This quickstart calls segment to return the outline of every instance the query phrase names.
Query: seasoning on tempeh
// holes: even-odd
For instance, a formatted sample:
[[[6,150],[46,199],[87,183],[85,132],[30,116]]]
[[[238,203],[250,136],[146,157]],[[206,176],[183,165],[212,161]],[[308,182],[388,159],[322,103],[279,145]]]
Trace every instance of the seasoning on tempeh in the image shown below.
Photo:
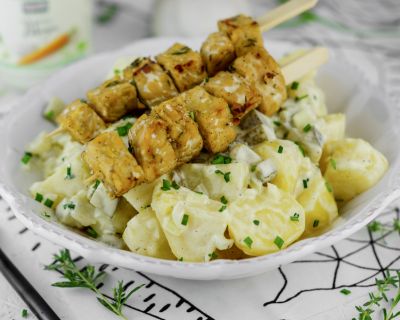
[[[218,153],[226,150],[231,142],[236,138],[236,132],[232,123],[233,118],[228,105],[224,99],[215,97],[207,93],[202,86],[198,86],[181,94],[180,98],[187,109],[193,112],[194,119],[198,125],[202,137],[205,148],[212,153]]]
[[[138,58],[129,66],[124,70],[123,75],[125,80],[129,81],[133,80],[139,95],[142,100],[147,106],[152,107],[177,95],[178,92],[170,76],[163,70],[159,64],[149,58]]]
[[[255,88],[242,77],[236,73],[221,71],[214,77],[209,79],[209,81],[204,84],[204,88],[212,95],[222,98],[228,102],[235,122],[237,122],[246,114],[260,105],[261,101],[261,97]]]
[[[177,97],[164,102],[152,109],[151,115],[166,122],[168,136],[175,151],[177,158],[178,165],[192,160],[191,159],[199,154],[203,146],[203,141],[199,132],[197,125],[191,117],[188,110],[179,102],[179,98]]]
[[[209,35],[202,45],[201,50],[201,55],[206,67],[209,76],[213,76],[220,71],[227,70],[228,66],[232,63],[235,58],[235,49],[231,41],[227,35],[223,32],[216,32]]]
[[[105,129],[106,127],[105,123],[87,103],[81,100],[76,100],[65,108],[63,112],[58,116],[57,121],[62,129],[66,130],[73,138],[83,144],[89,141],[99,134],[101,130]]]
[[[113,196],[117,197],[121,196],[139,183],[143,181],[143,170],[137,163],[133,155],[129,152],[124,143],[116,131],[110,131],[106,132],[103,132],[87,144],[86,149],[82,154],[82,157],[89,167],[95,177],[102,181]]]
[[[174,149],[168,139],[167,130],[167,123],[164,121],[145,114],[138,118],[129,132],[129,141],[130,145],[133,149],[134,154],[138,162],[144,170],[144,179],[149,182],[153,181],[160,176],[170,171],[176,167],[177,159]]]
[[[262,96],[262,101],[259,108],[258,108],[261,112],[270,116],[277,112],[286,99],[286,89],[285,80],[282,74],[279,66],[267,51],[267,50],[262,47],[257,47],[243,56],[239,57],[234,61],[233,66],[234,70],[248,81],[254,85],[254,86]]]
[[[157,62],[170,74],[174,81],[176,86],[180,92],[182,92],[192,88],[203,81],[207,76],[205,69],[200,53],[194,51],[183,44],[176,43],[166,51],[156,57]]]
[[[112,122],[118,120],[126,114],[140,107],[137,102],[137,95],[135,87],[130,83],[116,77],[104,82],[103,84],[87,93],[88,98],[95,111],[107,122]]]

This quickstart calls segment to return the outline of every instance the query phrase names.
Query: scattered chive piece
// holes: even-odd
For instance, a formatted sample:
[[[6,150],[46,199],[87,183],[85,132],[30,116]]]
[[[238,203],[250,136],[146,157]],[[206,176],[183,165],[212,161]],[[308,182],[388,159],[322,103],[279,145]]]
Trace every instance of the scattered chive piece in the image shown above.
[[[311,124],[307,124],[303,129],[303,130],[305,133],[309,132],[312,128]]]
[[[333,192],[331,185],[330,186],[329,182],[326,181],[325,184],[326,187],[329,192]]]
[[[295,81],[291,84],[291,87],[289,87],[293,90],[297,90],[299,86],[299,82]]]
[[[96,179],[95,183],[93,187],[94,190],[98,190],[97,189],[100,184],[100,180]]]
[[[273,121],[274,125],[278,126],[277,127],[281,126],[281,122],[277,121]]]
[[[256,165],[252,165],[250,169],[252,171],[250,172],[255,172],[255,171],[257,167]]]
[[[123,126],[117,127],[116,130],[119,136],[126,136],[128,134],[129,130],[132,126],[132,124],[130,123],[128,123]]]
[[[171,185],[173,189],[174,188],[176,190],[177,190],[181,187],[173,180]]]
[[[299,220],[299,214],[298,213],[294,213],[291,217],[290,215],[290,220],[293,221],[294,221],[298,222]]]
[[[31,159],[33,155],[33,154],[29,152],[25,152],[21,160],[22,163],[26,165],[27,164],[28,164]]]
[[[308,178],[303,180],[303,185],[304,189],[307,189],[308,188],[308,184],[309,180]]]
[[[248,235],[243,241],[247,246],[249,248],[251,248],[253,241]]]
[[[181,224],[185,226],[188,224],[189,216],[190,215],[184,214],[181,221]]]
[[[281,249],[284,243],[284,241],[281,237],[277,236],[276,237],[274,241],[274,244],[280,249]]]
[[[340,292],[345,295],[349,295],[351,292],[351,291],[345,288],[340,291]]]
[[[64,210],[68,209],[66,208],[73,210],[74,210],[76,206],[75,205],[72,201],[70,202],[68,202],[63,205]]]
[[[260,221],[258,220],[253,220],[254,225],[257,225],[257,227],[260,223]]]
[[[337,169],[336,164],[336,160],[331,158],[330,161],[331,166],[336,170]]]
[[[232,172],[227,172],[225,173],[218,169],[218,170],[215,171],[216,175],[217,174],[223,175],[225,181],[227,184],[230,180],[230,173]]]
[[[28,317],[28,313],[27,309],[23,309],[21,313],[21,315],[23,318],[27,318]]]
[[[277,152],[281,154],[282,152],[283,154],[283,146],[280,145],[278,148],[278,151]]]
[[[49,208],[53,208],[52,207],[54,203],[54,201],[50,199],[47,198],[44,202],[44,205]]]
[[[207,255],[210,257],[210,260],[214,260],[218,258],[218,255],[214,252],[211,253]]]
[[[228,203],[228,200],[224,197],[226,196],[222,196],[220,199],[221,203],[226,204]]]
[[[98,236],[98,234],[95,229],[94,229],[90,226],[85,229],[86,234],[93,238],[97,238]]]
[[[203,195],[203,192],[197,191],[193,191],[196,193],[200,195]]]
[[[230,164],[232,161],[231,157],[219,154],[215,156],[211,162],[211,164]]]
[[[166,191],[170,190],[171,189],[171,185],[170,181],[169,181],[165,179],[163,179],[163,184],[161,188],[161,190]]]
[[[304,158],[306,155],[305,154],[305,150],[304,149],[300,143],[296,141],[295,143],[298,147]]]
[[[116,69],[113,70],[115,76],[116,75],[120,75],[121,71],[122,70]]]
[[[374,232],[380,231],[384,228],[383,227],[382,223],[376,220],[367,225],[369,231]]]
[[[183,261],[183,257],[181,257],[177,260],[179,261]]]
[[[192,118],[192,120],[195,120],[195,113],[192,111],[190,111],[189,114],[190,118]]]
[[[295,97],[295,101],[297,102],[302,100],[308,97],[308,94],[306,94],[304,95],[299,97]]]
[[[313,228],[314,228],[318,227],[319,223],[319,220],[317,219],[313,221]]]
[[[46,212],[42,212],[41,215],[45,218],[51,218],[51,216]]]
[[[228,207],[226,205],[222,205],[220,209],[217,211],[222,212]]]
[[[46,119],[50,121],[52,121],[54,118],[55,114],[53,110],[51,110],[47,112],[43,115],[45,119]]]
[[[39,202],[42,202],[43,198],[43,195],[39,193],[36,193],[35,200]]]

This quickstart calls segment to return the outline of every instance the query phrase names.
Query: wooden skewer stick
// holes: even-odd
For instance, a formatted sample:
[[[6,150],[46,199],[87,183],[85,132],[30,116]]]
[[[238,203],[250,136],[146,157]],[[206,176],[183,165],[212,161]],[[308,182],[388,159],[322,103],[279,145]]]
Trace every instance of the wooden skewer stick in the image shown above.
[[[296,80],[301,78],[313,70],[317,68],[326,63],[329,57],[329,53],[327,48],[321,47],[317,47],[310,50],[304,54],[285,65],[281,68],[286,84],[289,84]]]
[[[291,0],[276,8],[270,11],[264,15],[258,18],[257,19],[261,29],[261,31],[265,31],[271,29],[276,26],[304,12],[312,8],[317,4],[318,0]]]

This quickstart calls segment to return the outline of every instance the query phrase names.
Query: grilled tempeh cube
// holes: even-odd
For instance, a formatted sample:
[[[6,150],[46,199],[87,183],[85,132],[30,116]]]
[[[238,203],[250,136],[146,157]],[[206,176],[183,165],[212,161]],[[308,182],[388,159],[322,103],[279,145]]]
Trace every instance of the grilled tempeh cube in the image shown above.
[[[71,136],[76,140],[83,144],[89,141],[95,137],[103,130],[107,127],[104,122],[96,113],[85,101],[81,100],[76,100],[65,108],[63,112],[58,116],[57,121],[62,129],[68,131]]]
[[[117,197],[121,196],[143,180],[143,170],[137,163],[135,158],[128,150],[116,131],[109,131],[107,132],[103,132],[87,144],[86,149],[82,154],[82,157],[93,173],[95,177],[102,181],[113,196]]]
[[[252,47],[263,46],[263,40],[260,28],[258,23],[250,17],[243,15],[239,15],[228,19],[218,21],[218,27],[220,31],[224,32],[228,35],[232,42],[234,46],[235,50],[237,56],[241,56],[252,50]]]
[[[204,62],[209,76],[214,76],[218,71],[226,70],[235,58],[235,49],[231,41],[227,35],[223,32],[216,32],[209,35],[203,43],[200,51],[202,58]]]
[[[229,72],[221,71],[215,76],[209,79],[209,81],[204,84],[204,88],[212,95],[222,98],[227,101],[230,107],[235,123],[239,122],[242,117],[250,111],[258,107],[261,102],[261,96],[254,87],[238,74]]]
[[[148,58],[138,58],[129,66],[124,71],[124,79],[134,82],[140,98],[147,106],[152,107],[177,95],[178,92],[170,76],[163,70],[161,66],[154,61]]]
[[[207,76],[205,69],[200,53],[192,50],[183,44],[176,43],[166,51],[156,57],[157,62],[170,74],[174,81],[176,86],[180,92],[190,89],[203,81]]]
[[[233,118],[228,105],[224,99],[215,97],[206,92],[202,87],[198,86],[181,94],[180,98],[187,109],[193,112],[194,119],[198,125],[201,134],[203,138],[204,145],[207,150],[213,153],[221,152],[226,150],[231,142],[235,140],[236,132],[232,122]]]
[[[168,139],[167,129],[167,125],[165,121],[144,114],[135,122],[129,133],[129,142],[137,160],[142,167],[144,172],[144,177],[146,181],[150,182],[175,168],[177,164],[177,158],[174,150]]]
[[[179,97],[176,97],[160,104],[152,109],[151,116],[166,121],[168,137],[175,151],[177,158],[177,165],[190,161],[191,159],[199,154],[203,146],[203,141],[198,129],[197,125],[191,117],[189,112],[180,101]]]
[[[262,96],[262,101],[260,105],[259,110],[263,113],[270,116],[277,112],[285,100],[287,95],[286,91],[285,80],[282,74],[279,66],[267,51],[262,47],[257,47],[243,56],[239,57],[234,61],[233,66],[234,70],[254,86]]]
[[[95,111],[107,122],[113,122],[118,120],[129,112],[139,108],[137,101],[137,96],[135,87],[127,81],[115,77],[104,82],[103,84],[96,88],[87,92],[87,96]]]

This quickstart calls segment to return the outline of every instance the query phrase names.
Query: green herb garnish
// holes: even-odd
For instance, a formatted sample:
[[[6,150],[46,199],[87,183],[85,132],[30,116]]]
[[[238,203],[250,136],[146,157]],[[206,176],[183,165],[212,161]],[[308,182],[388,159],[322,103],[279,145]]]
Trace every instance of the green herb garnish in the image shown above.
[[[35,200],[39,202],[42,202],[44,197],[43,196],[42,194],[38,193],[36,193]]]
[[[23,318],[27,318],[28,316],[28,310],[27,309],[23,309],[21,313],[21,315]]]
[[[303,129],[303,132],[308,133],[312,128],[311,124],[307,124]]]
[[[308,94],[306,94],[304,95],[299,97],[295,97],[295,101],[297,102],[302,100],[308,97]]]
[[[195,120],[195,115],[194,111],[189,111],[189,116],[194,122]]]
[[[259,220],[253,220],[253,224],[257,226],[261,223],[260,222]]]
[[[276,237],[274,240],[274,244],[280,249],[281,249],[284,243],[284,241],[281,237],[277,236]]]
[[[230,176],[231,172],[227,172],[225,173],[218,169],[218,170],[215,171],[216,174],[218,174],[222,175],[226,183],[228,183],[230,180]]]
[[[283,154],[283,146],[280,145],[278,148],[277,152],[281,154],[282,152]]]
[[[189,215],[185,214],[184,214],[181,221],[181,224],[185,226],[188,224],[189,219]]]
[[[330,183],[326,181],[325,183],[326,189],[327,187],[328,192],[333,192],[333,190],[330,184],[328,184]]]
[[[317,219],[313,221],[313,228],[317,228],[319,224],[319,220]]]
[[[221,203],[226,204],[228,203],[228,201],[225,196],[222,196],[220,199]]]
[[[300,143],[296,141],[297,142],[294,142],[298,147],[304,158],[306,155],[305,151],[304,149]]]
[[[67,180],[71,180],[75,178],[76,177],[72,174],[72,170],[71,165],[68,165],[66,170],[66,174],[65,179]]]
[[[352,292],[351,291],[345,288],[340,291],[343,295],[348,295]]]
[[[274,125],[277,125],[275,126],[280,127],[281,126],[281,122],[277,121],[273,121]]]
[[[308,187],[309,178],[305,179],[302,180],[304,189],[307,189]]]
[[[21,157],[21,162],[26,165],[27,164],[28,164],[31,159],[33,156],[34,155],[30,152],[25,152],[22,158]]]
[[[299,217],[300,217],[298,213],[294,213],[291,217],[290,215],[290,220],[293,221],[298,222],[299,221]]]
[[[250,171],[252,172],[255,172],[257,167],[257,165],[253,165],[250,167]]]
[[[53,121],[55,114],[53,110],[51,110],[47,112],[43,114],[43,115],[46,120]]]
[[[129,131],[132,126],[132,124],[130,123],[126,123],[125,125],[117,127],[116,130],[118,134],[118,135],[122,137],[127,135]]]
[[[86,229],[85,227],[85,233],[89,236],[93,238],[97,238],[98,236],[98,234],[95,229],[90,226],[89,225]]]
[[[52,207],[54,203],[54,201],[50,199],[47,198],[44,202],[44,205],[49,208],[53,208]]]
[[[169,180],[163,179],[163,183],[161,189],[161,190],[165,191],[169,191],[171,188],[171,182]]]
[[[68,202],[63,205],[64,210],[69,209],[74,210],[76,206],[72,201],[70,202]]]
[[[253,241],[248,235],[243,241],[249,249],[250,248],[251,248]]]
[[[227,208],[227,205],[222,205],[220,209],[217,211],[222,212]]]
[[[181,187],[173,180],[171,184],[171,187],[175,189],[176,190],[177,190]]]
[[[211,162],[211,164],[230,164],[232,162],[232,158],[231,157],[220,154],[219,154],[215,156]]]
[[[335,169],[336,171],[337,167],[336,164],[336,160],[331,158],[330,161],[330,163],[334,170]]]
[[[214,260],[218,258],[218,255],[214,252],[211,253],[207,255],[210,257],[210,260]]]
[[[113,298],[109,298],[102,294],[98,288],[99,283],[103,280],[106,275],[105,271],[96,272],[95,266],[87,265],[83,268],[78,267],[72,259],[69,250],[65,249],[59,252],[59,254],[54,255],[54,262],[44,268],[47,270],[54,270],[52,271],[62,272],[64,281],[53,283],[52,286],[62,288],[84,288],[88,289],[94,293],[99,303],[118,316],[122,319],[127,319],[122,312],[122,308],[133,293],[143,287],[143,285],[137,286],[128,293],[126,291],[123,281],[119,281],[113,289]]]
[[[293,90],[297,90],[299,87],[299,82],[295,81],[293,82],[292,83],[290,88]]]

